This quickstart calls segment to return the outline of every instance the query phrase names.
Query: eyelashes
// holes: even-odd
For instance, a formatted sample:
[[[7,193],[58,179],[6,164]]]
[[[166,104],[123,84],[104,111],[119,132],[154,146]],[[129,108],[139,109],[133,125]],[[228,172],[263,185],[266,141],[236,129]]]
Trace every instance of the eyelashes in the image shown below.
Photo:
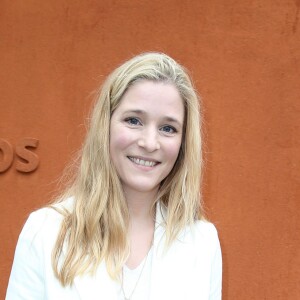
[[[175,127],[168,125],[164,125],[166,126],[163,126],[160,130],[165,132],[169,134],[173,134],[178,132],[177,131]]]
[[[126,122],[130,125],[136,126],[138,125],[142,125],[141,121],[137,118],[135,117],[128,117],[130,118],[126,118],[125,121]]]

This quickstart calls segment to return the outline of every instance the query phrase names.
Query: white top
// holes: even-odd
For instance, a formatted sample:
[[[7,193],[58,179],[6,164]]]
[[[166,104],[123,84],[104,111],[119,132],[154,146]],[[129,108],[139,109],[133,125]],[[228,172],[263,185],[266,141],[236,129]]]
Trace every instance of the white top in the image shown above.
[[[124,265],[123,270],[123,289],[125,293],[126,298],[132,300],[141,300],[141,299],[145,300],[149,299],[151,282],[151,267],[153,255],[153,247],[151,247],[148,254],[140,264],[135,269],[131,269]],[[121,284],[118,284],[118,300],[124,300],[124,295],[122,289]]]
[[[187,299],[192,300],[221,300],[222,272],[222,262],[220,246],[217,232],[213,224],[205,221],[197,221],[193,226],[188,226],[181,231],[168,250],[164,253],[165,237],[165,231],[164,222],[166,209],[158,203],[156,211],[156,220],[152,253],[151,266],[151,271],[145,273],[150,279],[143,278],[150,285],[148,293],[145,289],[145,284],[141,285],[139,293],[147,294],[146,298],[135,295],[138,300],[164,300],[168,299],[177,300]],[[102,299],[119,300],[119,291],[116,287],[116,281],[112,280],[108,274],[105,262],[100,263],[95,275],[87,274],[75,277],[73,286],[63,287],[54,275],[51,262],[52,250],[56,242],[63,218],[61,214],[50,208],[44,208],[32,213],[25,224],[18,241],[6,296],[6,300],[97,300]],[[58,205],[72,210],[74,199],[70,199]],[[63,249],[62,255],[66,254]]]

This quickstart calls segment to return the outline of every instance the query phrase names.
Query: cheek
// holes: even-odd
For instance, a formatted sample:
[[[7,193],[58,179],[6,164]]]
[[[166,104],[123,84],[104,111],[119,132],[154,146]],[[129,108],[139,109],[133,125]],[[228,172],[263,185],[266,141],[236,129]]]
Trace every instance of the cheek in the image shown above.
[[[110,145],[110,149],[111,153],[113,153],[119,150],[123,150],[124,149],[131,144],[132,140],[132,138],[130,134],[128,134],[128,132],[122,128],[115,128],[111,130]]]
[[[166,154],[168,158],[173,160],[173,162],[174,164],[178,156],[180,150],[181,144],[181,139],[176,140],[178,141],[174,141],[168,144],[165,149],[166,149]]]
[[[128,138],[124,136],[120,135],[113,137],[112,140],[111,144],[112,148],[114,148],[120,150],[125,149],[128,144]]]

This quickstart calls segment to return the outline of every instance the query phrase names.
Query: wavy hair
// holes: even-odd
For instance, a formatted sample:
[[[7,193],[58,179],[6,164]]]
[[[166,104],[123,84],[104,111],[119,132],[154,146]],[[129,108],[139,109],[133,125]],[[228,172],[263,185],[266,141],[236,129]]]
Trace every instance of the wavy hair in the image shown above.
[[[59,209],[60,205],[55,204],[51,206],[63,214],[63,220],[60,230],[52,255],[52,263],[55,274],[63,286],[72,284],[75,276],[90,272],[94,274],[101,261],[105,261],[108,273],[112,278],[116,279],[120,273],[130,251],[127,235],[129,220],[129,213],[119,178],[110,158],[109,148],[110,132],[109,133],[111,115],[118,106],[123,96],[129,88],[138,81],[147,80],[172,84],[176,87],[183,101],[185,110],[184,130],[181,147],[173,169],[161,184],[156,201],[160,201],[167,208],[167,214],[164,225],[166,229],[166,249],[173,242],[180,230],[199,219],[204,218],[201,204],[200,189],[202,163],[199,106],[199,99],[187,71],[173,59],[163,53],[144,53],[127,61],[110,74],[100,90],[91,116],[89,129],[81,152],[80,161],[74,179],[64,193],[56,202],[61,202],[72,195],[74,203],[72,209],[66,210]]]

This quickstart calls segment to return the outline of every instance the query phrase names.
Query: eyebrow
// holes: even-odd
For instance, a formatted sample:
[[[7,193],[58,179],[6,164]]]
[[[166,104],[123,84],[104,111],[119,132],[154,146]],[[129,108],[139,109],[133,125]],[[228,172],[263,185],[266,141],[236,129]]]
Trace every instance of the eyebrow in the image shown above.
[[[148,114],[143,110],[135,109],[131,110],[129,110],[124,112],[124,114],[133,113],[135,113],[139,115],[144,115]],[[178,120],[174,118],[169,116],[165,116],[164,119],[165,120],[168,122],[176,123],[180,126],[183,124]]]
[[[124,112],[125,113],[131,113],[142,114],[146,114],[146,112],[142,110],[134,109],[133,110],[129,110]]]

